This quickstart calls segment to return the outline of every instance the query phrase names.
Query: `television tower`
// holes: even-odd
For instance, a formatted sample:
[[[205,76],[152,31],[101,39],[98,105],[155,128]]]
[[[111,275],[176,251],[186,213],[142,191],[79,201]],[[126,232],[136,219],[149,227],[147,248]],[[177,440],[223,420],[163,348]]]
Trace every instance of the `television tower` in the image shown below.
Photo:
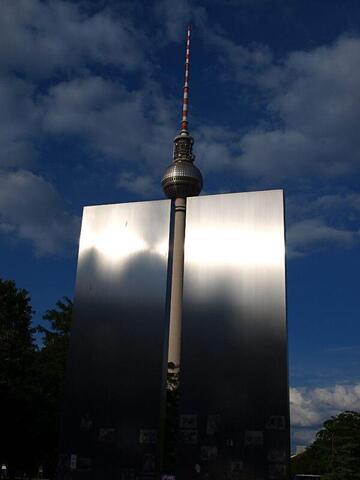
[[[187,27],[185,65],[181,129],[179,133],[174,139],[173,162],[166,170],[161,180],[162,187],[167,197],[172,200],[174,208],[174,236],[171,275],[170,314],[168,362],[174,364],[176,369],[180,368],[182,318],[183,288],[184,260],[184,248],[186,213],[186,197],[191,196],[197,196],[202,188],[202,176],[200,171],[194,164],[195,156],[192,151],[194,140],[190,135],[188,129],[189,91],[190,47],[191,25]]]

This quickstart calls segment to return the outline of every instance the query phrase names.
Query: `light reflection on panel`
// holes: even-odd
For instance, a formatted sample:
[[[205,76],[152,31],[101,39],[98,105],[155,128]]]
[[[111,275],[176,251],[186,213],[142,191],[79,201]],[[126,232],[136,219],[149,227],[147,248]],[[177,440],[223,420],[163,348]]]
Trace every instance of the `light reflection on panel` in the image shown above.
[[[163,345],[165,330],[165,302],[167,279],[167,250],[169,241],[170,201],[161,201],[88,207],[84,209],[80,242],[75,301],[75,319],[71,336],[70,358],[67,371],[66,393],[60,474],[60,478],[71,478],[102,479],[154,478],[157,465],[157,453],[156,438],[159,425]]]
[[[254,479],[285,478],[289,452],[289,433],[285,288],[283,201],[282,190],[208,196],[188,199],[185,248],[184,306],[182,345],[180,427],[178,451],[178,480],[191,480],[197,478],[212,480],[249,478]]]

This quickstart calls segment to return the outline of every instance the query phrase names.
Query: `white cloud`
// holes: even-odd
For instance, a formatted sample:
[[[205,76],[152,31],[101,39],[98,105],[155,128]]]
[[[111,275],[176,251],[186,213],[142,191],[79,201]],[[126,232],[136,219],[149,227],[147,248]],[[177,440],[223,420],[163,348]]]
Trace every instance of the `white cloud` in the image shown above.
[[[337,218],[341,220],[349,220],[354,219],[355,223],[358,224],[360,220],[360,194],[349,190],[345,193],[336,193],[332,194],[316,195],[316,192],[309,194],[301,194],[289,195],[287,198],[287,210],[293,220],[298,220],[305,216],[332,218]]]
[[[352,410],[359,411],[360,407],[360,384],[350,385],[337,385],[332,387],[324,388],[290,388],[290,405],[291,423],[293,427],[320,427],[323,422],[331,416],[346,410]]]
[[[221,52],[220,61],[225,61],[228,69],[243,87],[253,86],[258,89],[256,99],[257,103],[262,99],[264,108],[268,113],[268,122],[248,131],[241,139],[240,144],[242,152],[237,158],[237,164],[243,174],[260,179],[283,181],[289,179],[295,182],[309,176],[321,176],[329,178],[360,172],[360,138],[358,134],[358,124],[360,116],[360,95],[358,87],[360,80],[360,37],[342,37],[333,44],[316,48],[311,51],[291,52],[283,61],[275,60],[269,50],[262,46],[244,47],[233,42],[220,33],[214,33],[209,36],[211,44]]]
[[[186,29],[188,24],[195,25],[196,32],[203,28],[207,20],[207,16],[206,9],[198,3],[196,5],[193,1],[183,0],[159,0],[156,2],[155,13],[161,25],[165,27],[165,35],[160,35],[160,37],[164,37],[168,40],[179,43],[185,43]]]
[[[318,209],[328,211],[331,209],[332,211],[346,208],[352,211],[356,212],[360,212],[360,194],[358,193],[350,192],[345,194],[330,194],[321,196],[316,199],[313,206]]]
[[[49,133],[58,134],[81,135],[97,154],[114,160],[121,161],[128,166],[137,167],[141,166],[146,174],[156,168],[158,172],[171,161],[171,139],[175,133],[172,127],[176,125],[171,102],[162,95],[157,85],[149,80],[143,88],[130,92],[123,85],[98,77],[77,78],[66,82],[62,82],[51,88],[48,94],[44,99],[45,110],[44,119],[44,129]]]
[[[282,124],[281,128],[267,131],[251,132],[242,140],[243,156],[238,164],[251,174],[296,179],[297,175],[319,175],[330,177],[352,173],[360,170],[360,139],[357,133],[357,127],[360,114],[360,97],[358,86],[360,79],[360,38],[341,38],[335,44],[325,47],[321,47],[309,52],[293,52],[282,65],[278,67],[273,85],[270,80],[274,77],[274,70],[270,70],[262,75],[259,81],[271,86],[268,107],[269,111],[279,119]]]
[[[37,131],[38,126],[41,113],[34,101],[34,89],[32,85],[26,83],[20,79],[10,78],[3,76],[0,80],[0,142],[1,146],[0,161],[0,167],[11,167],[28,165],[36,156],[36,151],[33,145],[32,140]]]
[[[290,256],[296,256],[300,255],[306,251],[308,253],[313,252],[325,247],[334,246],[343,247],[343,248],[352,246],[356,241],[360,240],[357,232],[349,230],[340,229],[325,223],[324,219],[320,218],[309,218],[294,223],[287,229],[287,243],[289,247]]]
[[[67,247],[72,247],[78,233],[79,225],[79,218],[67,213],[63,204],[55,189],[41,177],[24,170],[20,170],[16,172],[0,172],[0,226],[3,233],[17,234],[20,238],[31,241],[39,255],[63,252]]]
[[[238,132],[219,126],[213,125],[212,126],[204,124],[197,127],[194,134],[195,140],[196,140],[194,150],[196,155],[202,163],[199,166],[203,172],[212,171],[219,171],[227,167],[233,169],[234,156],[238,150],[236,145],[239,137]]]
[[[220,62],[225,64],[227,71],[223,78],[233,78],[240,82],[254,82],[254,75],[258,76],[259,74],[272,65],[273,58],[273,54],[267,46],[255,43],[246,47],[238,44],[224,35],[222,29],[218,27],[211,27],[204,25],[203,30],[204,41],[210,48],[214,48],[221,52],[219,58]]]
[[[349,191],[348,193],[338,194],[329,194],[316,196],[316,193],[308,194],[295,194],[286,198],[287,225],[288,223],[287,235],[288,252],[290,257],[300,256],[311,253],[331,247],[348,248],[358,244],[360,240],[359,221],[360,223],[360,195],[354,192]]]
[[[91,62],[106,65],[111,64],[129,70],[136,68],[141,68],[145,65],[143,52],[145,39],[132,25],[125,17],[115,17],[110,11],[104,10],[92,15],[86,13],[79,4],[58,0],[41,1],[37,0],[3,0],[1,4],[0,29],[0,68],[15,72],[37,77],[45,77],[60,71],[67,72],[84,68]]]
[[[122,172],[118,177],[116,185],[120,188],[122,188],[141,197],[145,197],[158,196],[161,191],[160,180],[156,182],[153,176],[147,175],[137,175],[132,172]]]
[[[44,110],[43,125],[45,131],[56,136],[66,135],[71,136],[75,135],[84,139],[84,145],[92,150],[92,155],[114,161],[126,169],[126,173],[120,174],[116,182],[117,186],[141,195],[152,196],[161,192],[160,187],[156,182],[156,178],[160,179],[162,172],[172,161],[172,140],[177,133],[176,128],[179,124],[180,112],[174,99],[167,99],[157,84],[150,80],[141,88],[130,92],[120,83],[93,76],[89,76],[59,83],[50,89],[48,93],[43,99]],[[238,138],[238,133],[219,126],[201,125],[194,129],[196,162],[203,172],[220,170],[226,166],[233,168],[232,161]]]
[[[317,147],[312,145],[304,134],[295,130],[275,130],[271,131],[255,130],[244,135],[241,140],[240,144],[242,152],[237,161],[239,168],[248,175],[263,178],[280,181],[290,177],[294,179],[308,169],[310,155],[315,163]]]
[[[192,16],[190,3],[186,0],[161,0],[156,3],[156,15],[164,22],[166,29],[166,33],[169,39],[176,42],[184,41],[185,37],[185,31],[187,23],[189,23]]]
[[[317,409],[313,405],[312,398],[308,396],[302,391],[295,388],[290,388],[290,407],[291,421],[292,425],[301,427],[318,425],[321,423],[321,416]]]

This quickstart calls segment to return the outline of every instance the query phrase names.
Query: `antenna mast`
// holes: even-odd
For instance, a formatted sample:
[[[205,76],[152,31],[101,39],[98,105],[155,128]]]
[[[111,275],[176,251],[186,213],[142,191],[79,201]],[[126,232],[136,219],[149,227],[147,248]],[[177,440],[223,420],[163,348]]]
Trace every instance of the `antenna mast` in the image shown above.
[[[182,120],[181,127],[181,131],[184,132],[188,131],[188,118],[189,96],[189,81],[190,59],[190,43],[191,29],[191,25],[188,25],[187,31],[186,42],[185,68],[184,80],[183,95]]]

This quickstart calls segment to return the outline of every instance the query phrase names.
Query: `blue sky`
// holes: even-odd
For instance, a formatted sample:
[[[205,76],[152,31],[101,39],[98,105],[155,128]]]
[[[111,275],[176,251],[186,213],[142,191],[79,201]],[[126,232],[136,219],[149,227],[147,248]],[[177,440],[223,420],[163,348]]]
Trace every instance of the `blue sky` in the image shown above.
[[[360,150],[360,3],[353,0],[303,0],[113,1],[78,1],[2,0],[0,22],[0,143],[0,276],[15,279],[18,285],[29,290],[36,313],[35,321],[63,295],[73,296],[80,218],[83,205],[163,198],[158,179],[171,160],[172,140],[179,129],[183,73],[185,25],[193,23],[190,104],[190,127],[195,140],[197,164],[204,174],[205,193],[284,188],[286,197],[289,347],[292,419],[294,444],[307,443],[326,417],[342,409],[360,409],[360,336],[358,291],[360,236],[360,194],[359,190]]]

